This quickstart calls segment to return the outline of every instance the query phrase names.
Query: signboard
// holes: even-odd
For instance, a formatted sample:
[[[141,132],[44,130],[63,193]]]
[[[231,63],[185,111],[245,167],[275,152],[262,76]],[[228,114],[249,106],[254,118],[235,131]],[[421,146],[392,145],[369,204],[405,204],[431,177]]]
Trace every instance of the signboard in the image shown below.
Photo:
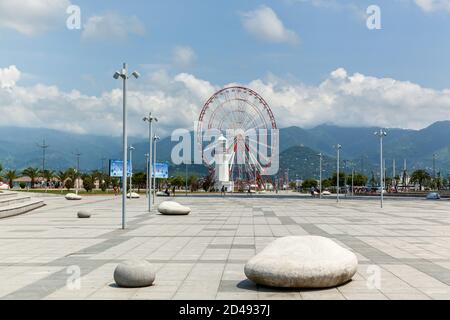
[[[110,176],[113,177],[123,177],[123,160],[110,160],[109,163],[109,168]],[[131,164],[131,163],[128,159],[127,164],[128,162],[127,169],[127,176],[128,178],[131,174],[132,169]]]
[[[153,167],[153,171],[152,178],[154,177],[158,178],[167,179],[168,177],[168,164],[164,163],[156,163]]]

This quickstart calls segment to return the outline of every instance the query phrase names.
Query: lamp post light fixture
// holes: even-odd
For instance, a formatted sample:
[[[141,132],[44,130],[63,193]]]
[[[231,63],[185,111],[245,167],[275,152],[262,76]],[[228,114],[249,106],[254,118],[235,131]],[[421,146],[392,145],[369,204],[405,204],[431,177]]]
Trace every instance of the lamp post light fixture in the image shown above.
[[[339,202],[339,198],[340,190],[339,191],[340,185],[340,151],[342,148],[343,147],[339,144],[338,144],[334,146],[336,148],[337,152],[337,191],[337,198],[336,196],[337,202]]]
[[[153,164],[154,170],[152,171],[155,171],[156,167],[157,155],[157,141],[160,140],[160,137],[155,135],[153,138],[154,144],[154,157]],[[153,204],[155,203],[156,189],[156,172],[155,172],[152,173],[153,177]]]
[[[386,135],[387,137],[387,132],[385,130],[381,129],[380,130],[374,133],[374,134],[380,138],[380,188],[381,186],[380,195],[380,204],[381,208],[383,208],[384,194],[385,185],[384,184],[384,170],[383,165],[384,167],[383,154],[383,139]]]
[[[319,198],[322,199],[322,170],[323,154],[321,153],[318,154],[319,158]]]
[[[121,71],[116,71],[112,77],[117,80],[120,78],[123,83],[123,151],[123,157],[122,180],[122,229],[126,229],[126,210],[127,188],[127,153],[128,149],[127,130],[127,118],[126,101],[127,81],[130,77],[128,74],[127,64],[124,62]],[[135,71],[130,75],[137,79],[140,76],[138,72]]]
[[[147,175],[148,191],[148,212],[151,212],[152,206],[151,196],[152,188],[152,172],[153,174],[152,165],[152,150],[153,142],[152,144],[153,130],[152,123],[154,122],[158,122],[158,119],[152,115],[150,111],[148,117],[144,117],[143,120],[144,122],[148,122],[148,131],[149,137],[148,135],[149,145],[149,168],[148,170],[149,174]]]
[[[132,185],[133,169],[133,165],[132,158],[133,152],[135,149],[131,144],[129,148],[130,156],[129,154],[130,162],[130,194],[130,199],[132,199]]]

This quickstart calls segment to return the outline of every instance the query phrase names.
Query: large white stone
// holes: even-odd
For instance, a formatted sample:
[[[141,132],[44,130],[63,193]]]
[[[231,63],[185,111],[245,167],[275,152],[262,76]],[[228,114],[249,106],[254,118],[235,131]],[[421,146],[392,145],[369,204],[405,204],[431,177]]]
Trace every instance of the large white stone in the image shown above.
[[[129,193],[128,192],[127,197],[132,199],[136,199],[140,198],[140,195],[138,193],[132,192],[133,193]]]
[[[158,206],[158,210],[161,214],[168,215],[188,215],[191,211],[190,207],[185,206],[173,201],[164,201]]]
[[[270,244],[258,254],[248,261],[245,267],[244,272],[249,279],[258,284],[275,287],[294,288],[322,288],[333,287],[348,282],[353,277],[357,270],[358,261],[356,255],[352,252],[342,247],[333,241],[327,238],[316,236],[288,236],[290,237],[279,238]]]
[[[144,260],[130,260],[119,264],[116,268],[114,272],[114,280],[119,287],[123,287],[130,288],[151,286],[155,280],[156,274],[155,268],[148,262]]]
[[[68,200],[81,200],[82,198],[82,197],[76,194],[72,193],[67,193],[69,194],[66,194],[65,198]]]

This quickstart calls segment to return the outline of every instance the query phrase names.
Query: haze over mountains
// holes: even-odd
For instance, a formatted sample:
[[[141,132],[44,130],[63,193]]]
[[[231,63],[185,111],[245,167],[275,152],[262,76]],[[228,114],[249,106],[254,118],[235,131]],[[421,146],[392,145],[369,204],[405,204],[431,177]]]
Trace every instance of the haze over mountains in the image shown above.
[[[280,175],[289,167],[291,178],[317,177],[318,173],[318,152],[325,153],[325,174],[331,174],[335,169],[335,151],[332,147],[338,143],[342,145],[341,159],[343,168],[368,173],[378,167],[379,157],[379,140],[373,133],[379,128],[346,128],[329,125],[323,125],[310,129],[304,129],[297,127],[284,128],[280,130]],[[76,166],[76,153],[81,153],[80,162],[80,169],[84,171],[99,169],[104,165],[106,170],[107,161],[101,159],[121,159],[121,137],[115,137],[88,135],[79,135],[55,130],[12,127],[0,127],[0,162],[4,168],[21,170],[29,166],[42,167],[42,149],[38,147],[44,138],[49,146],[46,150],[46,167],[55,170],[60,170]],[[450,170],[450,121],[441,121],[421,130],[388,129],[388,135],[383,143],[388,173],[392,170],[392,160],[396,159],[397,173],[403,168],[404,158],[407,162],[408,172],[421,167],[431,171],[433,163],[433,154],[436,154],[436,171],[446,175]],[[143,170],[147,151],[146,139],[130,137],[128,142],[136,148],[133,155],[135,168]],[[170,141],[170,137],[165,137],[158,144],[158,161],[170,161],[170,155],[174,143]],[[198,166],[188,168],[192,171],[205,174],[206,169]],[[184,167],[171,167],[171,174],[184,171]]]

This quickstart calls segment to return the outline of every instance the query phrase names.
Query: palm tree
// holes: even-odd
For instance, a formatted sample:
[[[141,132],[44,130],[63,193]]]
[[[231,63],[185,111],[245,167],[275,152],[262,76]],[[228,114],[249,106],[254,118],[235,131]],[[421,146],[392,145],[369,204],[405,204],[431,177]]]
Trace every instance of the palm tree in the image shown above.
[[[431,177],[429,173],[426,171],[422,169],[421,169],[414,171],[411,176],[411,182],[416,183],[420,184],[419,185],[420,190],[422,190],[422,187],[425,182],[430,180]]]
[[[34,188],[36,178],[39,176],[40,170],[36,168],[34,168],[30,167],[22,171],[22,175],[28,176],[31,180],[31,188]]]
[[[51,170],[43,170],[45,171],[41,171],[41,173],[43,177],[46,181],[46,190],[49,183],[55,176],[55,172]]]
[[[5,177],[8,179],[8,183],[11,189],[13,188],[13,182],[15,178],[16,180],[17,176],[16,170],[11,170],[7,172],[6,173]]]

